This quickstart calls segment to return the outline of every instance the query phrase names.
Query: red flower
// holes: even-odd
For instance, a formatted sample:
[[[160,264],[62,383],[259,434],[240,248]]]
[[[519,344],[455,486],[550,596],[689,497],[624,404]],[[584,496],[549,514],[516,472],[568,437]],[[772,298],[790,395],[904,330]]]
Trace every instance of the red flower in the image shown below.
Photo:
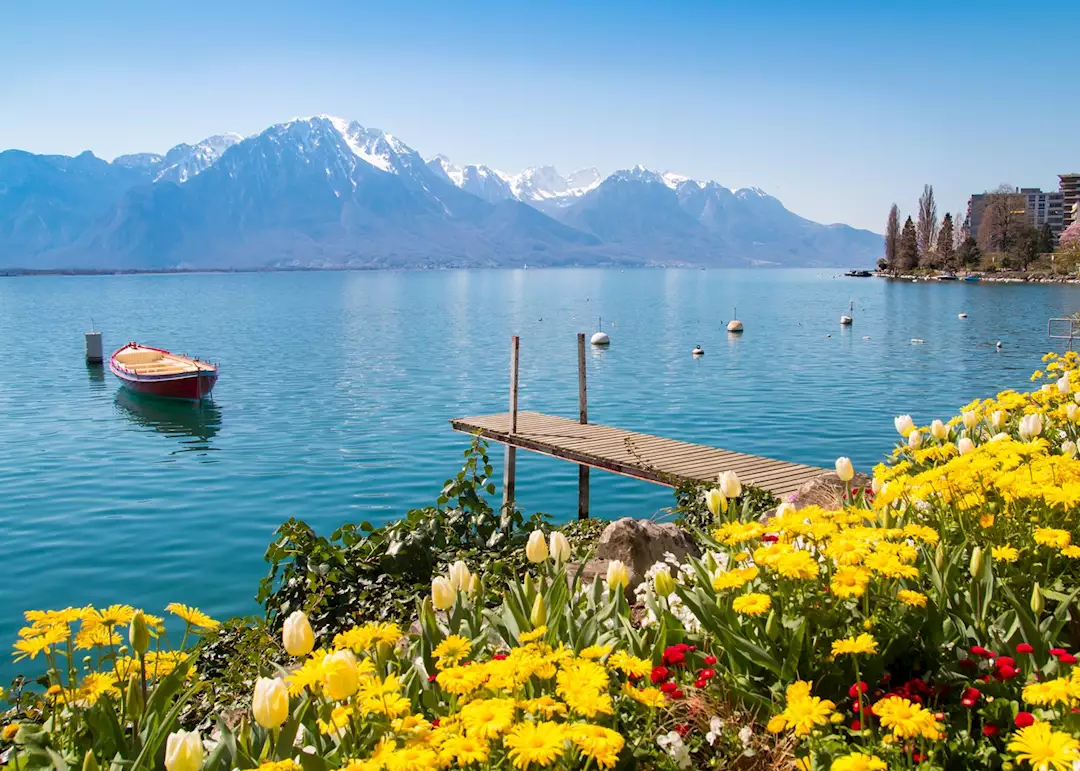
[[[1033,646],[1025,642],[1017,645],[1015,650],[1019,654],[1029,654],[1034,652]]]
[[[1058,661],[1062,663],[1071,664],[1075,664],[1078,660],[1076,656],[1072,654],[1066,653],[1058,656]]]
[[[990,681],[990,679],[991,679],[989,675],[983,675],[977,678],[977,680],[978,680],[985,683]]]
[[[889,672],[887,672],[882,675],[881,680],[882,683],[888,683],[892,678],[892,674]]]
[[[708,666],[714,666],[717,662],[717,658],[711,655],[707,655],[704,659],[704,663]]]
[[[977,667],[977,663],[973,660],[969,658],[966,658],[959,661],[958,664],[961,668],[973,668]]]
[[[676,688],[675,690],[666,693],[667,698],[671,700],[675,700],[683,698],[684,695],[682,691]]]
[[[924,759],[924,755],[920,752],[917,751],[912,754],[912,761],[915,763],[921,763]]]
[[[858,701],[854,701],[851,706],[851,710],[856,713],[860,712],[860,705]],[[871,705],[867,704],[867,708],[869,709]]]
[[[674,730],[682,737],[684,737],[690,732],[691,728],[690,723],[684,723],[676,725]]]
[[[983,726],[982,732],[985,737],[991,737],[999,733],[999,727],[993,724],[987,724]]]
[[[997,673],[997,677],[1002,680],[1006,680],[1011,679],[1017,676],[1020,672],[1014,667],[1009,665],[999,666]]]
[[[940,722],[945,720],[945,716],[944,713],[939,711],[935,713],[935,720],[939,721]]]
[[[690,652],[694,652],[698,649],[696,645],[690,645],[685,647],[685,649]]]
[[[993,656],[986,648],[979,646],[973,646],[969,649],[969,653],[973,656],[978,656],[986,658]]]
[[[431,722],[433,727],[439,727],[440,723],[440,718],[436,717]]]
[[[670,682],[664,682],[660,687],[661,691],[669,694],[674,692],[678,690],[677,684],[669,681]]]
[[[851,730],[856,731],[861,731],[862,727],[860,720],[856,719],[851,722],[850,726]]]
[[[694,686],[697,688],[702,689],[706,687],[708,683],[708,681],[702,678],[700,678],[694,681]]]
[[[850,686],[848,690],[849,696],[853,699],[857,699],[860,693],[864,694],[868,692],[868,685],[866,682],[860,681]]]
[[[492,656],[493,660],[504,660],[507,658],[507,654],[496,654]]]
[[[663,657],[663,663],[668,666],[676,666],[682,664],[685,660],[686,653],[690,647],[684,644],[678,644],[680,645],[670,646],[664,650]]]
[[[999,669],[1003,666],[1007,666],[1014,667],[1016,663],[1014,658],[1006,656],[1002,656],[995,659],[995,664]]]
[[[981,696],[981,692],[977,688],[968,687],[962,695],[961,703],[967,707],[971,707],[978,701]]]
[[[1017,713],[1014,719],[1014,723],[1018,728],[1022,728],[1030,726],[1035,722],[1035,716],[1031,713],[1022,711]]]
[[[702,679],[709,680],[715,677],[715,670],[706,668],[700,671],[699,675]]]
[[[764,534],[761,539],[764,542],[774,542],[778,541],[779,536],[776,534]]]
[[[661,666],[657,666],[652,671],[650,677],[652,683],[656,684],[664,682],[669,678],[670,674],[669,670],[665,667]]]
[[[1049,651],[1050,655],[1059,656],[1067,653],[1066,649],[1060,648],[1051,648]]]
[[[428,683],[432,683],[437,681],[437,677],[436,673],[428,676]]]

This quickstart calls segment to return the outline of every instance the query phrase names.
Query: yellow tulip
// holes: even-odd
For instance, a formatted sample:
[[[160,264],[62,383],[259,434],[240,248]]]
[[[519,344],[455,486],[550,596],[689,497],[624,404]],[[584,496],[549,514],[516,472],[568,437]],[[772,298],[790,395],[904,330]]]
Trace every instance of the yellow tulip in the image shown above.
[[[566,537],[560,531],[551,531],[549,547],[553,559],[559,564],[565,563],[571,557],[571,547]]]
[[[547,611],[543,596],[538,593],[531,609],[530,621],[534,628],[544,625],[547,621]]]
[[[301,611],[294,611],[284,622],[282,634],[283,644],[290,656],[305,656],[314,649],[314,634],[307,616]]]
[[[448,575],[452,588],[456,591],[464,591],[468,589],[471,581],[471,574],[467,566],[463,561],[459,560],[449,567]]]
[[[167,738],[164,762],[167,771],[199,771],[204,761],[204,754],[201,736],[197,730],[187,731],[180,730],[170,734]]]
[[[726,471],[720,475],[719,480],[720,488],[726,498],[731,499],[738,498],[742,491],[741,483],[735,471]]]
[[[675,582],[668,567],[665,566],[656,570],[653,579],[654,589],[657,595],[662,597],[666,597],[673,593],[675,589]]]
[[[976,413],[973,411],[963,411],[962,416],[963,422],[966,429],[971,430],[976,425],[978,421]]]
[[[438,576],[432,580],[432,603],[436,610],[447,610],[453,607],[457,594],[450,580],[443,576]]]
[[[1030,603],[1030,608],[1037,618],[1043,611],[1045,607],[1045,603],[1039,583],[1037,581],[1034,585]]]
[[[611,560],[608,565],[606,578],[608,587],[610,591],[614,592],[620,587],[624,588],[628,586],[629,582],[629,572],[627,566],[622,562],[618,560]]]
[[[956,445],[960,455],[966,455],[975,449],[974,442],[968,437],[962,437]]]
[[[278,728],[285,723],[289,715],[289,697],[287,688],[283,680],[276,678],[259,678],[255,684],[252,702],[252,712],[256,723],[266,729],[273,729]]]
[[[148,650],[150,642],[149,630],[143,612],[140,610],[135,613],[131,620],[129,627],[129,641],[132,649],[139,654],[143,654]]]
[[[948,437],[949,433],[948,427],[940,420],[934,420],[931,424],[930,432],[935,440],[942,441]]]
[[[972,552],[969,567],[969,572],[973,579],[980,579],[983,575],[985,571],[985,562],[981,547],[975,547]]]
[[[321,674],[323,693],[334,701],[342,701],[350,697],[356,692],[359,682],[359,672],[356,658],[351,650],[345,649],[329,655],[322,661]]]
[[[526,555],[529,561],[535,563],[539,563],[545,561],[548,557],[548,549],[543,532],[537,529],[530,534],[526,547]]]
[[[721,490],[715,488],[705,492],[705,502],[708,509],[714,517],[719,515],[719,513],[727,511],[727,501],[725,496]]]

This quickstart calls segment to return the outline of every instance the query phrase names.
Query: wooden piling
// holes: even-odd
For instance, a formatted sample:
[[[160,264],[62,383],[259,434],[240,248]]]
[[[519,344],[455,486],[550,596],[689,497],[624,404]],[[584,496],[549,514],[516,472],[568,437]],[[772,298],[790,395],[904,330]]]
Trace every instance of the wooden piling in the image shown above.
[[[510,420],[509,435],[517,433],[518,403],[518,380],[519,336],[512,336],[511,343],[509,415]],[[516,448],[508,443],[505,449],[505,455],[503,489],[503,510],[513,509],[515,498],[516,472]]]
[[[587,411],[586,361],[585,354],[585,334],[580,332],[577,337],[579,407],[579,422],[583,425],[588,424]],[[589,519],[589,500],[590,468],[585,465],[579,465],[578,519]]]

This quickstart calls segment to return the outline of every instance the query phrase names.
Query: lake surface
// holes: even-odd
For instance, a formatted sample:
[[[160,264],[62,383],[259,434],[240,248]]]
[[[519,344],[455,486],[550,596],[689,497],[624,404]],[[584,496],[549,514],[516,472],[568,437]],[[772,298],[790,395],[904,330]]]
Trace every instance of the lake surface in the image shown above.
[[[576,332],[594,332],[600,315],[613,345],[588,353],[589,416],[595,422],[826,467],[843,454],[865,471],[892,447],[894,414],[912,413],[918,421],[949,417],[969,399],[1024,385],[1049,342],[1046,319],[1080,310],[1080,288],[1072,286],[893,282],[842,278],[811,271],[581,270],[297,273],[0,279],[0,520],[4,573],[0,586],[0,675],[15,671],[6,655],[25,608],[124,602],[158,611],[170,600],[194,604],[217,616],[257,611],[252,595],[266,569],[261,556],[277,524],[290,517],[303,518],[326,534],[347,520],[381,523],[434,501],[444,479],[455,473],[469,438],[450,431],[448,418],[507,409],[509,336],[521,335],[520,408],[576,416]],[[129,397],[108,372],[83,364],[83,334],[93,320],[110,351],[133,339],[223,363],[212,406],[171,405]],[[569,463],[522,453],[518,462],[518,501],[566,520],[576,515],[576,469]],[[650,516],[673,501],[665,488],[594,471],[591,510],[600,517]],[[747,329],[740,338],[722,331],[735,306]],[[851,299],[855,304],[853,328],[838,325]],[[689,354],[698,343],[707,351],[699,360]]]

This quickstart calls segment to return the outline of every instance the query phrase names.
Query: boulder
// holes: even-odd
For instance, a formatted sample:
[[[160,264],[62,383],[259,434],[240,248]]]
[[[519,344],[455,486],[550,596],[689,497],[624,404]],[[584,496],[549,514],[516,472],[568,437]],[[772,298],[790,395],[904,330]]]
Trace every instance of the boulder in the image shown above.
[[[798,510],[807,506],[816,505],[827,510],[837,510],[843,507],[842,495],[845,489],[845,485],[834,472],[828,472],[805,483],[788,499]],[[871,478],[863,474],[857,473],[850,483],[851,488],[868,487],[871,483]]]
[[[656,563],[664,561],[666,553],[672,553],[681,563],[687,554],[697,557],[702,553],[690,533],[673,524],[623,518],[610,523],[602,533],[598,542],[594,560],[584,566],[588,575],[606,575],[608,561],[619,560],[628,567],[630,574],[629,594],[644,580],[645,573]]]

